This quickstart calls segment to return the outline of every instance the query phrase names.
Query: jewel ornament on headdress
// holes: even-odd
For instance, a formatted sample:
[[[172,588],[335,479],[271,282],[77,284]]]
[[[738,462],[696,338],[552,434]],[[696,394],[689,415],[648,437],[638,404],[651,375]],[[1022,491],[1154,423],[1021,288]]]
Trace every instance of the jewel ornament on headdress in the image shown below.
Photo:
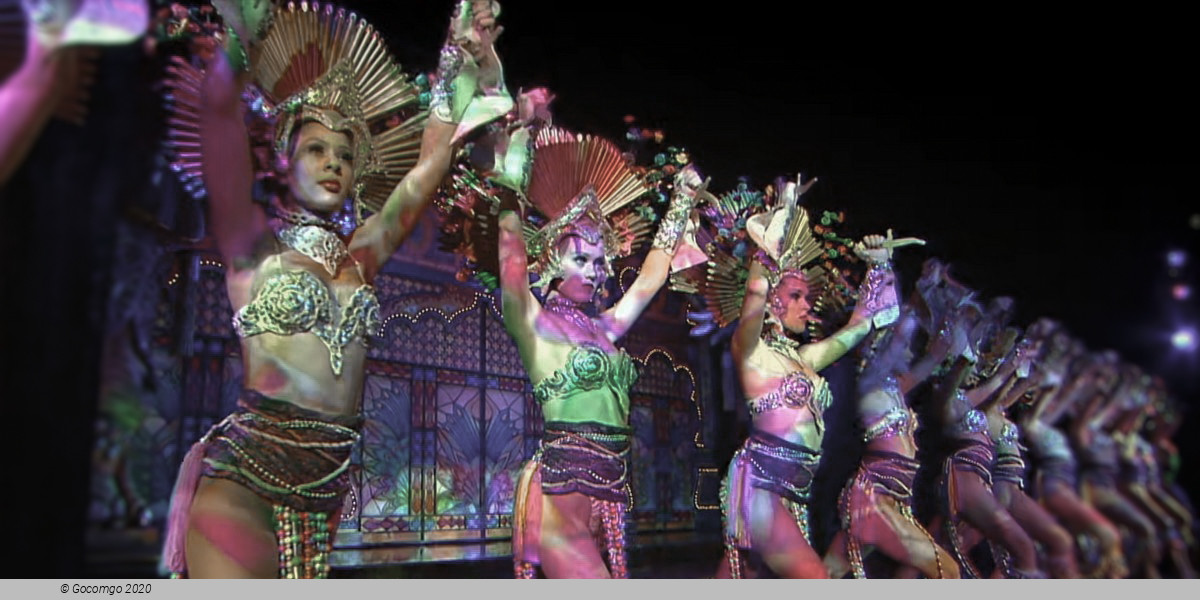
[[[770,211],[757,214],[746,220],[747,233],[770,261],[763,261],[767,271],[767,277],[771,287],[777,286],[783,274],[789,271],[799,271],[822,254],[822,248],[811,232],[807,211],[798,205],[799,197],[805,193],[817,179],[812,179],[801,187],[790,181],[785,185],[776,207]]]

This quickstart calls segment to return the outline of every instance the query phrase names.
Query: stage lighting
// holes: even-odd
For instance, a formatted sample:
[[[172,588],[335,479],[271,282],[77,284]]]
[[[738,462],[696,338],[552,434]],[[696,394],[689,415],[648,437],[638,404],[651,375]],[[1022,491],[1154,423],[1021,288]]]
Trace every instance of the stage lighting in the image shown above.
[[[1172,295],[1175,300],[1183,301],[1190,297],[1190,286],[1183,284],[1175,284],[1172,288]]]
[[[1172,250],[1167,253],[1167,262],[1169,267],[1174,268],[1181,268],[1187,263],[1187,254],[1181,250]]]
[[[1196,331],[1191,328],[1183,328],[1176,331],[1172,336],[1171,340],[1174,347],[1180,350],[1189,351],[1195,351],[1197,347]]]

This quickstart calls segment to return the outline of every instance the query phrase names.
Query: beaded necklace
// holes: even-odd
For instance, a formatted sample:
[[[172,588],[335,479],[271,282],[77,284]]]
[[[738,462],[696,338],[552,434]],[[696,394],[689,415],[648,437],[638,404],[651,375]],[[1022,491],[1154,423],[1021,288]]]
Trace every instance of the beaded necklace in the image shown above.
[[[564,318],[573,324],[577,328],[582,331],[592,334],[598,330],[598,326],[595,319],[583,311],[580,305],[564,298],[560,295],[555,295],[545,301],[544,307],[551,312]]]

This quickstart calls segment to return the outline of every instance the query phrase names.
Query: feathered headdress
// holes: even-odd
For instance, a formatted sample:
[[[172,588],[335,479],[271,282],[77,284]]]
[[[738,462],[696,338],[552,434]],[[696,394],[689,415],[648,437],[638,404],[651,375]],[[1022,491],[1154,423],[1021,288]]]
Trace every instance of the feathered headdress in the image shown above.
[[[305,121],[317,121],[331,129],[352,134],[354,151],[354,198],[359,221],[366,210],[378,211],[399,181],[417,162],[422,131],[429,112],[422,106],[421,87],[405,75],[374,28],[352,12],[321,2],[290,2],[272,9],[266,0],[247,2],[216,2],[233,37],[251,37],[257,56],[249,66],[255,88],[244,97],[254,115],[263,122],[251,129],[256,146],[286,156],[293,131]],[[177,158],[173,165],[194,195],[204,196],[199,155],[199,86],[204,73],[181,57],[174,57],[167,82],[173,114],[168,138]]]

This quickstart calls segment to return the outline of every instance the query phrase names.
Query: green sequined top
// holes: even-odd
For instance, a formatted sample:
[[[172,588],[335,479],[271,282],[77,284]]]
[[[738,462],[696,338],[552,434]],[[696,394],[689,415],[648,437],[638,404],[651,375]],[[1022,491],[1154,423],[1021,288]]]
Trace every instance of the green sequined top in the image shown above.
[[[622,350],[614,355],[604,352],[599,346],[592,344],[581,344],[572,347],[565,364],[553,373],[533,386],[534,397],[542,406],[546,420],[576,422],[597,420],[596,413],[606,413],[616,418],[619,422],[610,424],[627,427],[630,402],[629,391],[638,377],[632,358]],[[608,409],[614,403],[617,411],[615,415]]]

